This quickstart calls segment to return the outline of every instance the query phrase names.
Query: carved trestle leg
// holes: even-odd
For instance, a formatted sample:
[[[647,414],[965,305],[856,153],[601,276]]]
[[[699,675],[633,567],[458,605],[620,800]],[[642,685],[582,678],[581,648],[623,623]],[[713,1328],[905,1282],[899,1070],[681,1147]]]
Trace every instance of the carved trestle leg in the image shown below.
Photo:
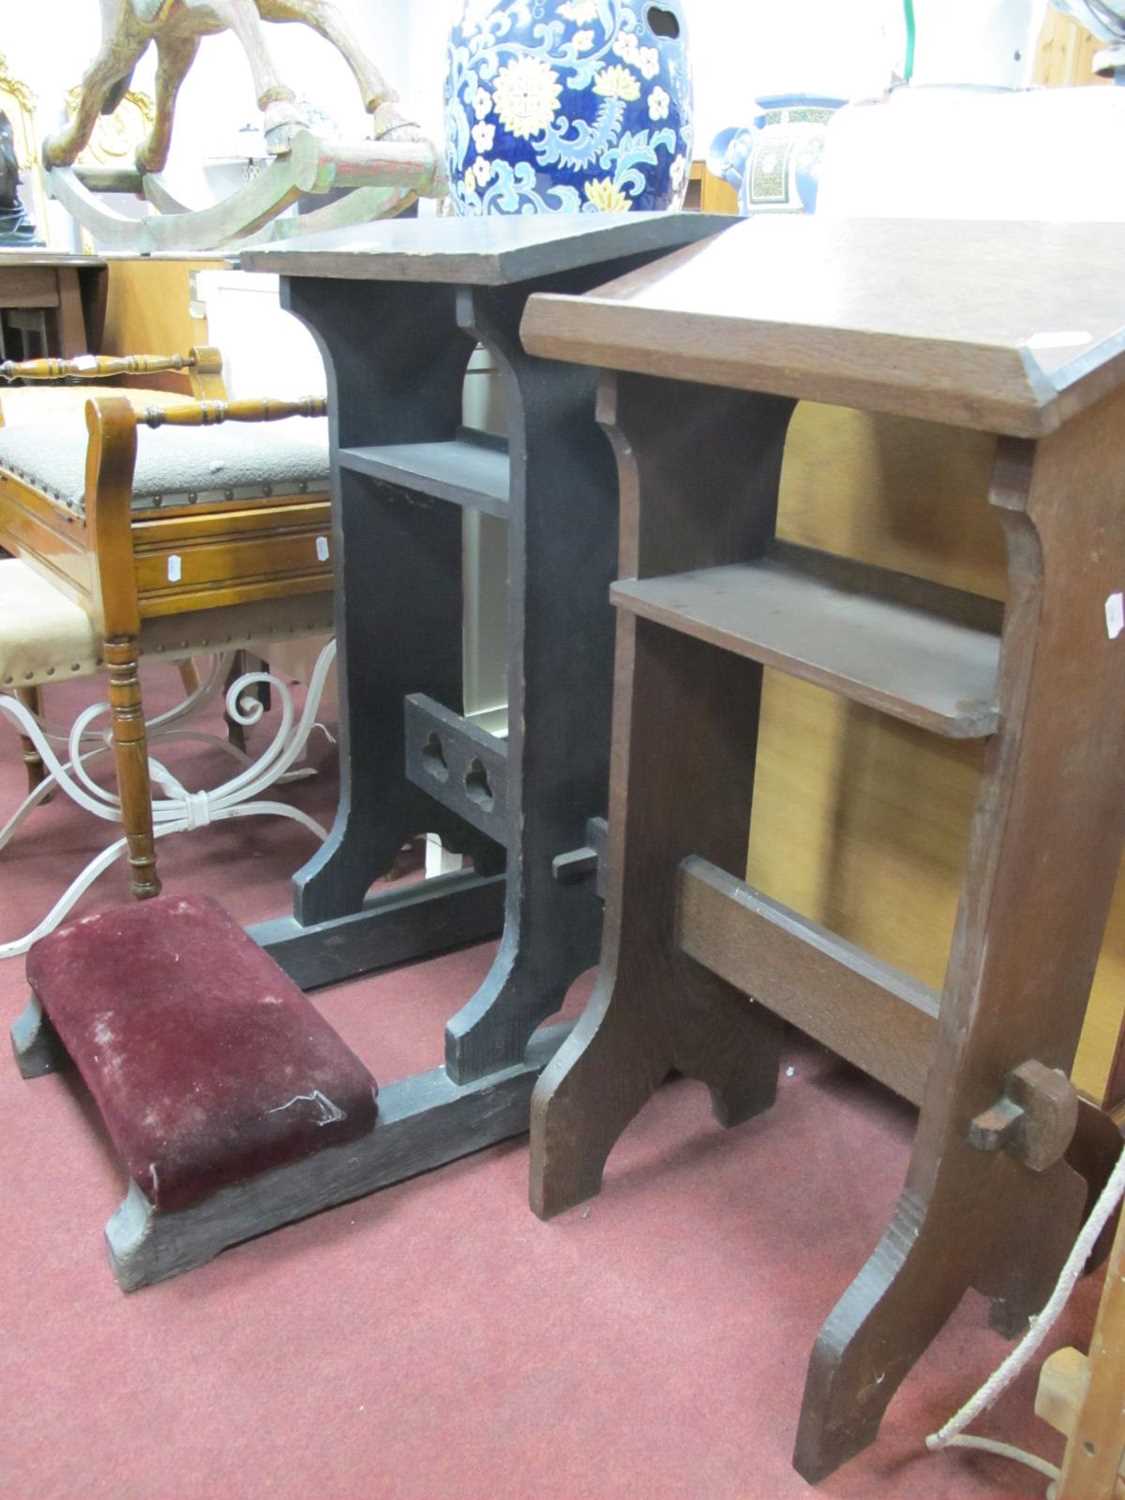
[[[628,1123],[673,1069],[710,1087],[716,1118],[724,1125],[738,1124],[772,1105],[775,1095],[782,1028],[776,1018],[678,951],[675,940],[676,871],[680,858],[704,844],[716,862],[735,867],[745,859],[745,811],[749,812],[762,668],[739,660],[732,680],[729,663],[706,645],[645,622],[622,616],[618,625],[618,680],[605,937],[598,986],[574,1032],[546,1070],[533,1096],[531,1205],[545,1219],[599,1192],[606,1157]],[[668,733],[667,706],[674,703],[690,733]],[[628,780],[628,801],[617,815],[618,780]],[[730,794],[730,803],[713,795],[716,784]]]
[[[294,916],[258,927],[254,937],[306,989],[496,934],[503,853],[495,843],[414,786],[405,775],[404,697],[422,690],[458,713],[463,710],[461,509],[350,470],[337,459],[342,447],[453,440],[461,423],[462,379],[474,345],[456,326],[453,287],[420,284],[282,278],[282,304],[310,327],[324,357],[328,382],[333,481],[333,556],[337,559],[336,630],[338,647],[340,794],[334,827],[319,852],[294,876]],[[391,871],[399,851],[412,835],[437,832],[446,848],[470,856],[476,868],[402,891],[367,897],[373,884]]]
[[[130,892],[139,900],[159,895],[161,887],[156,874],[151,791],[147,753],[147,741],[138,670],[138,644],[135,638],[114,637],[105,640],[104,653],[108,673],[113,745],[123,829],[127,840],[127,857],[130,870]]]
[[[795,1467],[814,1483],[870,1443],[898,1385],[969,1288],[993,1297],[993,1321],[1013,1334],[1043,1305],[1073,1239],[1086,1195],[1086,1184],[1064,1160],[1050,1159],[1067,1145],[1061,1136],[1040,1161],[1026,1159],[1026,1141],[986,1152],[969,1142],[1005,1090],[1005,1080],[1028,1059],[1068,1073],[1074,1056],[1125,835],[1125,761],[1120,748],[1121,705],[1125,702],[1125,642],[1109,639],[1104,602],[1121,587],[1118,546],[1106,540],[1120,524],[1120,498],[1113,481],[1125,462],[1125,392],[1038,444],[1002,443],[991,498],[1005,521],[1009,549],[1010,593],[1002,650],[999,731],[990,744],[943,996],[938,1037],[904,1192],[882,1241],[825,1323],[812,1354],[797,1440]]]
[[[775,1095],[782,1026],[776,1018],[677,950],[675,911],[677,866],[688,854],[705,850],[716,864],[739,873],[745,866],[762,677],[761,666],[624,612],[618,617],[611,762],[607,893],[599,984],[587,1010],[535,1088],[531,1124],[531,1202],[535,1213],[547,1218],[598,1192],[606,1157],[625,1126],[673,1068],[709,1086],[718,1120],[731,1126],[769,1107]],[[628,376],[604,377],[598,412],[618,455],[621,499],[621,577],[635,577],[750,558],[760,552],[773,533],[781,455],[792,403]]]
[[[25,764],[29,792],[34,792],[47,776],[45,766],[33,742],[21,734],[20,739],[22,755]],[[16,689],[15,696],[20,703],[39,719],[42,712],[41,689],[37,686]]]
[[[508,857],[504,931],[497,957],[479,990],[446,1027],[446,1063],[450,1076],[462,1084],[519,1061],[536,1026],[560,1007],[573,980],[597,962],[603,913],[593,877],[567,884],[554,878],[553,859],[584,844],[586,818],[604,813],[608,777],[614,618],[607,599],[618,547],[613,455],[594,427],[597,374],[583,367],[530,358],[522,352],[518,328],[528,288],[509,289],[465,289],[458,299],[460,325],[487,346],[503,376],[512,471],[508,540],[507,649],[508,731],[505,842]],[[604,266],[571,277],[576,292],[613,270]]]

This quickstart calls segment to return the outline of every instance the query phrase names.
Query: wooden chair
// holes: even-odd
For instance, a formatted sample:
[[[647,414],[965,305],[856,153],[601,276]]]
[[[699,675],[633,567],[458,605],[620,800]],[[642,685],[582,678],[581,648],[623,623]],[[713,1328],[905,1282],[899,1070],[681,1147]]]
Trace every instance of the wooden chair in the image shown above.
[[[289,402],[190,400],[153,392],[100,390],[85,400],[84,429],[58,399],[79,394],[71,390],[18,394],[44,399],[55,419],[0,426],[0,544],[11,553],[0,598],[0,689],[37,709],[36,690],[49,682],[108,668],[113,745],[133,894],[139,898],[157,894],[151,790],[138,667],[142,654],[175,660],[326,631],[332,619],[327,440],[318,432],[267,443],[257,424],[326,412],[321,397]],[[0,375],[24,380],[108,377],[185,369],[204,387],[222,371],[216,350],[198,349],[185,356],[47,360],[0,366]]]

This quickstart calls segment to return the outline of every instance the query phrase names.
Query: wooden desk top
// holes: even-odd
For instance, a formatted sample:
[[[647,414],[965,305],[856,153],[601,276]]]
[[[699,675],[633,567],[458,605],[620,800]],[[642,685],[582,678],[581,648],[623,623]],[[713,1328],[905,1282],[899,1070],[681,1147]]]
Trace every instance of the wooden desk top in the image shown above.
[[[589,364],[915,416],[982,430],[1032,437],[1048,433],[1125,381],[1125,225],[820,219],[766,216],[738,221],[730,231],[679,251],[580,298],[538,293],[528,303],[521,334],[530,353]]]
[[[97,268],[105,266],[106,262],[101,257],[75,253],[53,252],[38,248],[21,249],[13,247],[0,248],[0,270],[15,267],[22,269],[31,267],[38,268]]]
[[[416,281],[484,285],[512,284],[633,254],[673,249],[728,228],[735,222],[723,215],[647,213],[594,214],[395,219],[305,236],[240,254],[242,269],[312,277]]]

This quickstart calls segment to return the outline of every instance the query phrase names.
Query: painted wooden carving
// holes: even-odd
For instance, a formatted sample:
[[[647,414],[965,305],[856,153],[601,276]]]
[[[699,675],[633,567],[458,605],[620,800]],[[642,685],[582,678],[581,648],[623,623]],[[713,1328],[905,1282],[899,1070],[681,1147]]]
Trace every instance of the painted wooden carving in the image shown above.
[[[74,106],[69,121],[43,143],[50,190],[105,246],[138,249],[206,249],[258,233],[299,197],[346,186],[354,190],[343,200],[303,221],[302,229],[338,227],[402,211],[419,196],[443,196],[446,186],[437,151],[399,111],[397,95],[358,42],[333,0],[102,0],[102,43],[73,96]],[[204,37],[228,30],[235,34],[247,54],[272,165],[225,203],[194,211],[179,203],[158,180],[170,152],[177,95]],[[306,24],[334,45],[351,68],[372,123],[372,140],[350,148],[323,144],[306,127],[294,91],[280,78],[265,41],[262,20]],[[111,114],[126,97],[135,66],[151,44],[158,52],[155,110],[151,126],[136,152],[133,170],[109,172],[84,170],[80,161],[100,115]],[[158,213],[140,221],[111,212],[97,198],[98,191],[133,192],[151,203]]]
[[[418,139],[418,132],[397,113],[397,97],[364,52],[332,0],[102,0],[102,44],[83,77],[78,108],[66,126],[44,143],[44,160],[48,166],[71,166],[88,142],[100,113],[111,113],[126,93],[134,68],[151,43],[158,51],[156,115],[150,135],[138,153],[137,164],[142,171],[161,171],[167,163],[177,93],[196,56],[202,37],[230,29],[236,34],[247,55],[270,149],[282,155],[302,123],[293,91],[280,79],[265,43],[260,20],[302,22],[320,33],[342,54],[355,75],[366,109],[372,114],[375,138]]]

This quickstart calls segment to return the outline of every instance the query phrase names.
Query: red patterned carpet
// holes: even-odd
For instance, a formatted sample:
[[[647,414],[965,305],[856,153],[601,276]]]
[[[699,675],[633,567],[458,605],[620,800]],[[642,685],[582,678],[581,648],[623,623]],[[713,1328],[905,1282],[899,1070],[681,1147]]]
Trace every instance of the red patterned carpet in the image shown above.
[[[331,1500],[762,1500],[814,1493],[789,1466],[807,1355],[821,1321],[875,1242],[901,1183],[913,1123],[909,1108],[795,1036],[777,1105],[768,1117],[727,1133],[713,1124],[702,1088],[682,1081],[667,1086],[630,1129],[611,1159],[601,1198],[547,1225],[527,1211],[527,1143],[521,1139],[239,1247],[193,1273],[125,1298],[104,1263],[101,1228],[121,1197],[122,1178],[86,1101],[67,1078],[22,1082],[10,1060],[0,1060],[0,1173],[6,1224],[0,1243],[0,1494],[7,1500],[211,1500],[304,1497]],[[1006,1461],[961,1453],[926,1456],[921,1443],[1002,1357],[1008,1346],[986,1328],[984,1301],[967,1300],[892,1404],[879,1443],[815,1491],[839,1499],[1042,1496],[1046,1482]],[[481,947],[321,993],[317,1004],[382,1081],[439,1062],[443,1022],[485,974],[491,951]],[[246,923],[287,909],[287,878],[314,845],[296,825],[257,818],[163,841],[160,866],[167,891],[209,891]],[[58,798],[0,856],[2,937],[27,929],[110,830]],[[1032,1415],[1032,1374],[1026,1375],[979,1429],[1058,1459],[1062,1441]],[[15,733],[0,722],[0,808],[11,808],[23,785]],[[1098,1287],[1086,1282],[1049,1348],[1087,1337]],[[292,794],[324,817],[335,803],[331,754],[320,749],[325,774]],[[0,965],[5,1024],[24,1004],[23,963]],[[174,760],[189,785],[214,779],[215,755],[194,749]],[[105,875],[83,909],[120,899],[124,876]],[[60,718],[93,691],[75,684],[52,695]],[[173,673],[148,673],[151,704]]]

